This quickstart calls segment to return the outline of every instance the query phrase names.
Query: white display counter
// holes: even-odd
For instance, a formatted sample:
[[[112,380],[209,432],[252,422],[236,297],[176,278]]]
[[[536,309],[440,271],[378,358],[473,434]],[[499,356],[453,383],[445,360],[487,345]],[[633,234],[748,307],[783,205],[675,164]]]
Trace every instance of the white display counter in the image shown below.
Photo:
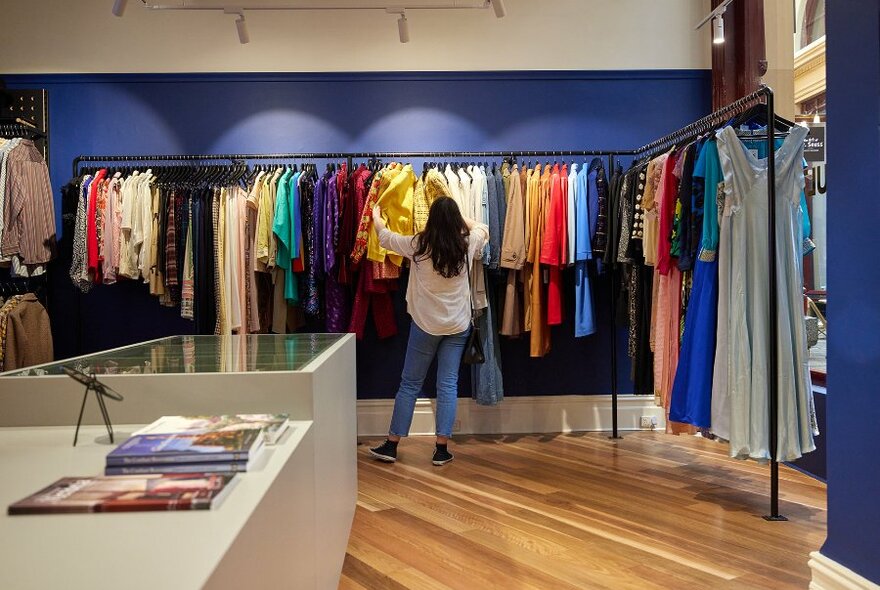
[[[317,574],[312,548],[315,531],[315,498],[310,464],[315,448],[311,421],[297,421],[276,446],[267,448],[252,471],[241,475],[220,506],[210,510],[16,516],[6,516],[5,507],[62,477],[102,474],[108,445],[95,442],[107,436],[103,427],[85,426],[77,448],[72,447],[72,427],[0,428],[0,470],[5,474],[0,489],[0,503],[5,509],[0,519],[0,587],[5,589],[40,590],[51,588],[150,590],[154,589],[314,588]],[[137,426],[119,426],[120,434],[132,432]]]
[[[1,442],[54,435],[43,453],[56,453],[52,469],[39,465],[40,478],[32,479],[29,471],[26,487],[19,483],[32,462],[45,461],[18,442],[16,452],[32,458],[1,465],[0,497],[9,504],[62,477],[100,474],[104,455],[113,447],[95,443],[96,437],[107,438],[103,426],[91,427],[80,435],[79,446],[69,449],[84,387],[61,373],[61,364],[91,372],[126,398],[121,402],[107,401],[113,424],[147,424],[162,415],[257,413],[288,413],[293,421],[312,422],[295,456],[296,472],[279,471],[289,479],[289,486],[267,483],[263,493],[277,494],[278,503],[296,502],[304,486],[313,502],[313,525],[304,536],[302,527],[288,526],[263,510],[254,510],[247,523],[239,527],[232,546],[243,548],[212,564],[217,568],[209,578],[180,574],[181,583],[146,585],[141,587],[186,589],[193,588],[305,588],[336,589],[340,577],[357,496],[355,346],[353,335],[297,334],[292,335],[208,336],[173,337],[0,376],[0,424]],[[285,549],[273,557],[287,573],[284,583],[256,564],[263,560],[257,552],[248,556],[258,537],[272,538],[279,547],[300,543],[296,556]],[[94,555],[91,565],[97,569],[102,562],[103,544],[125,545],[127,534],[109,535],[104,542],[90,536],[83,540],[84,552]],[[116,553],[113,566],[138,572],[142,561],[157,564],[162,561],[136,551]],[[40,531],[55,519],[83,522],[112,518],[116,515],[28,516],[24,518]],[[152,529],[142,548],[161,545],[163,536],[182,535],[177,526],[193,514],[175,514],[172,527]],[[203,570],[211,561],[193,565],[196,555],[182,551],[178,559],[167,564],[169,574],[189,568]],[[59,560],[73,567],[60,545],[33,549],[35,560],[40,552],[46,564]],[[136,588],[135,584],[79,584],[75,569],[69,569],[66,588]],[[20,583],[6,583],[8,551],[0,551],[0,588],[20,588]],[[84,423],[102,424],[94,396],[89,396]],[[303,579],[298,555],[312,561],[314,578]],[[18,532],[8,532],[4,523],[1,536],[4,547],[17,543]],[[129,514],[122,518],[140,519],[165,518],[166,514]],[[81,453],[84,461],[100,457],[89,470],[78,461]],[[220,519],[226,503],[217,511],[212,511],[207,518]],[[227,500],[234,506],[240,489],[234,489]],[[127,429],[116,426],[120,443]],[[33,588],[58,587],[54,584],[34,584]],[[78,543],[74,535],[65,542]],[[225,579],[237,582],[227,587]],[[67,427],[46,430],[47,426]]]

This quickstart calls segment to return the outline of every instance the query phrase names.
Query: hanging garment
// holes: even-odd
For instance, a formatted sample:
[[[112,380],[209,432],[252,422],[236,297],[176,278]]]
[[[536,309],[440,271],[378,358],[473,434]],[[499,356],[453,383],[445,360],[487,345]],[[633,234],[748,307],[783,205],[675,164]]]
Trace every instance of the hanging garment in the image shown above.
[[[669,419],[716,431],[713,415],[713,370],[716,352],[716,334],[718,318],[718,260],[704,261],[701,256],[695,265],[693,285],[681,348],[679,363],[675,378],[670,406]],[[713,140],[704,143],[700,146],[692,174],[692,198],[694,215],[702,211],[702,195],[705,190],[715,195],[722,173],[716,144]],[[726,439],[729,434],[728,427],[720,425],[717,435]],[[717,224],[717,217],[704,217],[704,223]],[[712,253],[717,250],[717,244],[709,243]],[[691,238],[685,239],[681,242],[690,243]],[[702,227],[696,228],[702,236]]]
[[[7,178],[9,173],[8,160],[9,153],[23,140],[20,138],[13,138],[0,145],[0,244],[2,244],[4,230],[6,223],[4,219],[7,187]],[[0,254],[0,262],[5,261],[10,257],[4,257]]]
[[[389,230],[402,235],[413,235],[413,229],[412,212],[414,187],[416,178],[411,165],[402,166],[398,164],[396,173],[392,172],[386,175],[392,177],[387,187],[380,195],[377,202]],[[378,238],[373,228],[370,233],[367,256],[370,261],[384,262],[387,251],[379,245]],[[397,267],[401,266],[403,257],[394,253],[387,253],[391,260]]]
[[[572,184],[575,190],[572,216],[575,221],[573,234],[569,238],[573,246],[573,261],[575,265],[575,337],[582,337],[595,333],[596,329],[595,325],[587,262],[592,256],[590,224],[588,195],[596,190],[596,175],[588,174],[585,167],[577,176]]]
[[[394,167],[390,167],[386,170],[380,170],[375,174],[360,215],[360,220],[356,236],[354,249],[352,250],[351,259],[354,264],[359,264],[366,253],[371,236],[374,231],[372,225],[372,209],[376,204],[383,186],[387,186],[390,181],[390,175],[398,173]]]
[[[495,179],[494,175],[491,170],[486,173],[486,186],[488,217],[487,224],[489,226],[490,238],[488,246],[485,253],[484,264],[491,269],[497,269],[499,265],[502,235],[502,221],[500,216],[499,195],[497,194],[498,184]],[[504,200],[503,195],[500,200]]]
[[[103,243],[101,252],[103,280],[104,284],[112,284],[116,283],[119,260],[118,253],[120,225],[122,210],[121,193],[122,181],[120,172],[116,172],[109,181],[106,192],[103,229]]]
[[[3,232],[0,238],[0,253],[4,257],[19,257],[21,263],[27,265],[44,264],[54,258],[56,232],[53,194],[46,163],[32,140],[21,139],[18,144],[6,153],[6,177],[3,200],[2,220]]]
[[[292,196],[290,191],[291,187],[290,180],[295,176],[292,169],[287,169],[279,180],[276,195],[276,212],[273,220],[272,231],[278,243],[275,265],[284,275],[284,295],[286,300],[294,302],[299,298],[296,289],[296,280],[292,270],[293,251],[294,247],[293,210],[291,204]]]
[[[506,218],[507,203],[506,198],[507,193],[504,181],[503,173],[501,168],[496,168],[493,164],[493,172],[495,184],[496,206],[496,211],[497,223],[499,227],[497,241],[495,259],[495,268],[500,267],[501,244],[502,246],[504,231],[504,226]]]
[[[522,310],[520,292],[520,280],[521,270],[525,261],[525,227],[524,223],[525,211],[524,196],[522,192],[518,167],[514,165],[507,176],[506,213],[500,260],[500,268],[508,268],[501,326],[501,335],[516,337],[522,333]]]
[[[529,300],[531,312],[530,356],[539,357],[546,355],[550,348],[550,336],[547,315],[546,291],[543,287],[543,278],[540,263],[540,254],[545,223],[546,212],[549,207],[550,193],[551,165],[547,165],[542,173],[539,165],[531,176],[529,190],[532,194],[531,198],[530,219],[534,227],[531,232],[529,256],[527,260],[531,262],[530,273],[530,296]]]
[[[9,371],[25,367],[53,362],[53,343],[48,313],[35,294],[29,293],[24,295],[13,297],[19,301],[15,307],[8,310],[5,316],[5,330],[0,330],[0,343],[4,352],[0,364],[0,371]]]
[[[577,233],[576,229],[578,216],[578,209],[577,205],[578,197],[578,165],[573,162],[569,170],[567,196],[567,234],[568,238],[567,242],[566,263],[570,264],[574,264],[577,258],[576,253]]]
[[[480,331],[485,358],[485,362],[471,366],[472,397],[478,405],[497,405],[504,399],[503,377],[501,368],[500,345],[498,334],[496,298],[490,297],[488,306],[476,316],[476,324]],[[485,281],[490,291],[494,292],[494,280],[485,268],[478,270],[486,274]]]
[[[725,203],[724,215],[730,217],[731,277],[728,316],[728,384],[730,400],[730,453],[737,458],[770,459],[768,399],[770,378],[777,378],[778,398],[778,443],[774,454],[779,461],[791,461],[816,448],[812,438],[817,432],[807,357],[806,336],[802,308],[802,213],[800,209],[800,193],[803,188],[803,141],[809,130],[795,125],[776,154],[776,250],[777,272],[778,306],[778,342],[769,343],[768,290],[768,224],[767,161],[751,154],[729,126],[717,133],[718,149],[724,176]],[[767,363],[769,346],[777,346],[778,377],[769,377]]]
[[[567,222],[564,217],[564,203],[566,198],[562,190],[562,175],[559,166],[554,165],[550,174],[548,187],[549,195],[544,223],[543,237],[541,245],[540,262],[549,266],[549,281],[547,293],[547,325],[558,325],[562,323],[561,275],[560,268],[566,248],[566,230]]]
[[[90,185],[87,209],[87,256],[88,274],[93,283],[98,284],[103,280],[100,275],[99,258],[100,253],[98,239],[98,193],[107,171],[106,169],[101,169],[96,174]]]
[[[89,186],[92,178],[89,174],[82,178],[78,191],[79,194],[73,244],[72,260],[69,274],[75,286],[82,292],[88,292],[94,284],[88,279],[87,258],[87,214]]]
[[[188,222],[186,228],[185,248],[184,252],[183,273],[183,278],[181,294],[181,317],[192,320],[194,317],[194,276],[195,274],[193,261],[194,257],[193,247],[195,228],[193,213],[194,205],[190,196],[188,211]]]
[[[608,243],[608,229],[609,211],[608,192],[609,188],[605,169],[598,157],[594,162],[596,162],[595,171],[597,214],[596,226],[593,238],[593,249],[598,259],[602,259]]]

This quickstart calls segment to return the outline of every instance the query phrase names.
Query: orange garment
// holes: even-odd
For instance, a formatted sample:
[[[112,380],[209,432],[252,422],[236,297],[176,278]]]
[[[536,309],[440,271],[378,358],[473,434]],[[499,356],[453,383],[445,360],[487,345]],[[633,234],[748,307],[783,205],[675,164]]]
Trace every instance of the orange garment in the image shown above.
[[[532,208],[530,215],[531,228],[531,235],[528,259],[531,263],[530,290],[531,316],[530,357],[541,357],[546,355],[550,348],[549,329],[547,324],[546,303],[546,293],[543,287],[543,279],[540,263],[540,253],[543,237],[546,204],[549,203],[551,178],[550,165],[546,166],[542,176],[540,164],[533,173],[529,182],[529,190],[532,194],[530,201]]]

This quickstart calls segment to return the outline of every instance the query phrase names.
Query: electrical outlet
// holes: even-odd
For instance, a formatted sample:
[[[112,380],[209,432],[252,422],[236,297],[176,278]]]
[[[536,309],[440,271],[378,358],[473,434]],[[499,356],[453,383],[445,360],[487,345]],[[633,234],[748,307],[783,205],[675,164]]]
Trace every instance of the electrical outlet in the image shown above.
[[[640,428],[645,429],[654,430],[657,426],[657,420],[656,416],[641,416],[640,421]]]
[[[452,430],[454,431],[452,432],[459,432],[461,429],[461,421],[457,419],[454,422]]]

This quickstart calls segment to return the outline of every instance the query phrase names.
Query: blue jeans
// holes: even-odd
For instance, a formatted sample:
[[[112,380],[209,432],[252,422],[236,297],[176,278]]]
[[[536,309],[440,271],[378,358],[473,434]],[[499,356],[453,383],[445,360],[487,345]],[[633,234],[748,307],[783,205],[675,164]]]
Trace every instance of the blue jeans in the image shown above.
[[[411,326],[400,386],[395,398],[395,404],[389,434],[397,436],[408,436],[417,397],[422,393],[422,386],[428,370],[435,356],[438,358],[437,381],[436,435],[450,437],[455,419],[457,402],[459,367],[470,328],[457,334],[442,336],[434,336],[423,331],[413,322]]]

